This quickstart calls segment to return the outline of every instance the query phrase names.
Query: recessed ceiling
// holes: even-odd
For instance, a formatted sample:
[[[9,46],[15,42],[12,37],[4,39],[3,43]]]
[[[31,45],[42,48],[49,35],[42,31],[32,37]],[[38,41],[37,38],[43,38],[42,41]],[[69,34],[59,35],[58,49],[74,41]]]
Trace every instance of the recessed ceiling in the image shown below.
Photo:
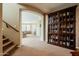
[[[45,13],[49,13],[53,11],[65,8],[72,6],[77,5],[77,3],[26,3],[27,6],[27,4],[34,7],[35,7],[39,9]]]

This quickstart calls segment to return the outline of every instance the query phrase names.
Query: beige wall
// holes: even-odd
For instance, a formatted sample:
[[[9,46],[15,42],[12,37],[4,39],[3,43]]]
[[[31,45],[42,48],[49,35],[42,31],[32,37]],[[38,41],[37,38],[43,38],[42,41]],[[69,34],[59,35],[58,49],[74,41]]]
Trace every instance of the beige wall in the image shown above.
[[[2,4],[0,2],[0,18],[2,15]]]
[[[45,40],[47,43],[48,41],[48,16],[49,15],[45,14],[45,33],[46,31],[45,36],[46,37]]]
[[[79,50],[79,5],[76,10],[76,48],[78,48]]]
[[[2,18],[1,20],[2,14],[2,4],[0,2],[0,56],[2,52],[2,30],[1,32],[2,28]]]
[[[38,11],[38,10],[28,6],[26,6],[19,4],[11,3],[13,4],[5,4],[4,2],[3,7],[3,20],[4,20],[8,23],[15,28],[20,31],[20,20],[21,22],[20,15],[20,11],[21,9],[32,10],[39,13],[42,13]],[[6,34],[4,34],[8,36],[9,38],[10,36],[10,40],[11,39],[17,44],[21,43],[20,42],[20,32],[15,32],[11,30],[9,33],[10,28],[8,31],[6,31],[4,30]],[[8,35],[7,34],[8,32]]]
[[[16,4],[3,4],[3,20],[5,21],[18,30],[19,30],[20,26],[19,28],[19,8],[17,7],[20,7]],[[17,44],[19,45],[20,37],[20,32],[17,32],[13,30],[13,32],[11,28],[9,28],[9,29],[5,27],[5,24],[3,24],[4,28],[3,26],[4,31],[3,29],[3,34],[9,38]]]

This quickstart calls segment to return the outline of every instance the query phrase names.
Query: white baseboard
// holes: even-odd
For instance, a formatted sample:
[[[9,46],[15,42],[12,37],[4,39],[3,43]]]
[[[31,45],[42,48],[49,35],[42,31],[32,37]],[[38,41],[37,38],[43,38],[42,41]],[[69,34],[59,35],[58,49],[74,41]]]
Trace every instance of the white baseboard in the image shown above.
[[[75,48],[79,50],[79,47],[77,47]]]

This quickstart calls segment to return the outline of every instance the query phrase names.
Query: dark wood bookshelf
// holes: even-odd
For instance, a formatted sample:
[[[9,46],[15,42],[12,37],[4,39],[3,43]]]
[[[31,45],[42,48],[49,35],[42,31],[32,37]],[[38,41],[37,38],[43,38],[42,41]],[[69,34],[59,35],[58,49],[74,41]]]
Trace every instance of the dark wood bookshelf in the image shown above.
[[[48,43],[50,44],[57,45],[58,46],[67,48],[75,50],[73,49],[75,49],[76,41],[76,7],[78,6],[73,6],[71,7],[57,11],[56,11],[52,13],[48,14]]]

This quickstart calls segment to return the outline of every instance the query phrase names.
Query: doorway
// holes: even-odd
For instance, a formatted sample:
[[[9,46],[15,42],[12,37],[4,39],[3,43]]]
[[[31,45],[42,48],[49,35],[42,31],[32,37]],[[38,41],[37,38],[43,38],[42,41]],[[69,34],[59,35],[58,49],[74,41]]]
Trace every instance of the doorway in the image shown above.
[[[21,13],[21,36],[20,34],[21,38],[21,43],[20,41],[21,45],[28,45],[25,43],[31,43],[31,41],[35,41],[36,40],[40,41],[44,41],[44,24],[43,23],[44,19],[43,21],[44,17],[42,14],[32,11],[28,10],[22,10]]]

